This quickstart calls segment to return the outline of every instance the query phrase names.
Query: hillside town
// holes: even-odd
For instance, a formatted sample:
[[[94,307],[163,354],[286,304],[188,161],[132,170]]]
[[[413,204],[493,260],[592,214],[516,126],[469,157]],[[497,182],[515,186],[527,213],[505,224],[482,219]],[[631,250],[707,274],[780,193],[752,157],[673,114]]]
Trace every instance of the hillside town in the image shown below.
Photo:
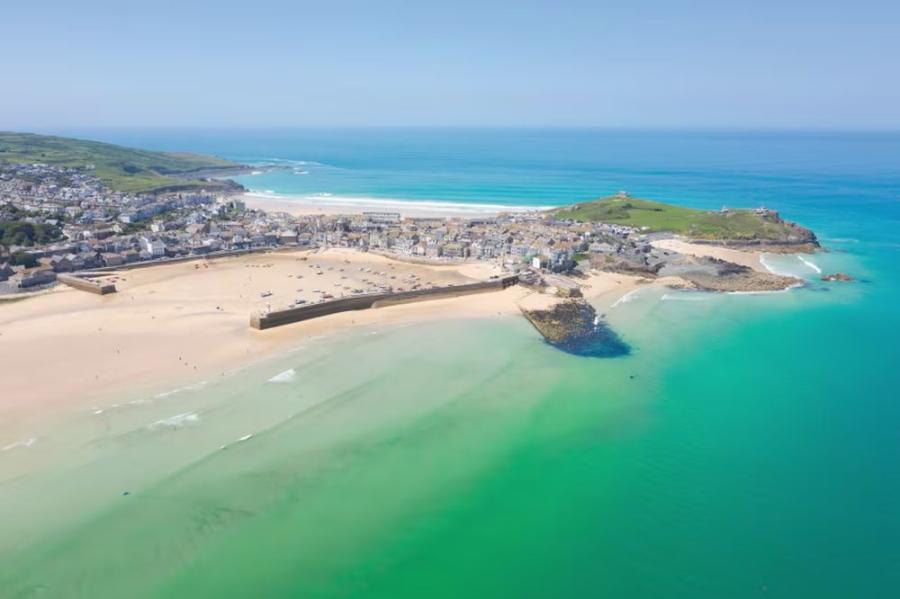
[[[378,253],[401,259],[448,263],[470,260],[489,261],[509,272],[569,270],[581,259],[611,270],[653,271],[662,261],[643,234],[633,228],[610,224],[552,220],[539,213],[511,213],[488,218],[403,218],[398,213],[374,212],[352,215],[296,215],[248,209],[238,195],[204,192],[133,195],[107,189],[89,168],[71,168],[39,164],[0,166],[0,220],[39,228],[52,239],[41,244],[23,233],[0,248],[0,282],[7,292],[53,283],[56,274],[184,258],[273,249],[342,247]]]

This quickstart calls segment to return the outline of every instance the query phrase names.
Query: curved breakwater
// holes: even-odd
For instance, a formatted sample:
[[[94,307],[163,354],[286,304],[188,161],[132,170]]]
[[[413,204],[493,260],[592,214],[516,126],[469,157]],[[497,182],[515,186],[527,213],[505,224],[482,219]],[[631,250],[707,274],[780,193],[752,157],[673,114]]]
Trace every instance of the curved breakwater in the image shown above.
[[[325,301],[319,303],[263,313],[256,313],[251,316],[250,326],[255,329],[262,330],[342,312],[382,307],[404,303],[454,297],[476,293],[498,291],[518,283],[518,276],[510,276],[494,280],[469,284],[408,291],[367,294]]]

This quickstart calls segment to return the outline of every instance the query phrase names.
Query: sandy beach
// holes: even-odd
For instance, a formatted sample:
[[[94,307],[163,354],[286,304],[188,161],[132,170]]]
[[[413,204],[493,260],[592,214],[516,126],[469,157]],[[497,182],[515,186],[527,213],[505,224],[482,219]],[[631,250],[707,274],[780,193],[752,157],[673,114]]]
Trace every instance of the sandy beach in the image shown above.
[[[691,243],[675,238],[652,241],[651,245],[660,249],[667,250],[698,257],[710,257],[749,267],[754,270],[765,273],[769,273],[760,260],[760,253],[703,244]]]
[[[264,210],[268,212],[285,212],[295,216],[314,215],[359,214],[366,212],[391,212],[400,213],[403,217],[422,218],[438,218],[494,216],[502,212],[518,212],[541,209],[543,207],[532,207],[480,204],[456,204],[445,202],[410,201],[383,199],[342,197],[327,195],[303,196],[283,196],[259,192],[248,192],[240,196],[248,208]]]
[[[398,287],[417,281],[424,284],[443,285],[485,280],[497,271],[483,262],[448,267],[413,264],[349,250],[334,249],[323,252],[268,253],[206,261],[202,260],[123,271],[106,277],[118,286],[118,294],[98,296],[61,286],[49,293],[0,306],[0,363],[4,364],[3,392],[0,396],[0,445],[20,438],[32,422],[58,410],[83,410],[104,405],[123,393],[155,393],[202,381],[301,344],[304,340],[349,327],[413,322],[436,318],[477,318],[519,314],[519,305],[529,308],[546,306],[554,299],[517,286],[498,292],[342,313],[266,331],[251,330],[248,319],[254,311],[286,307],[298,299],[313,300],[388,284]],[[607,306],[639,284],[638,277],[597,272],[581,282],[585,296]]]

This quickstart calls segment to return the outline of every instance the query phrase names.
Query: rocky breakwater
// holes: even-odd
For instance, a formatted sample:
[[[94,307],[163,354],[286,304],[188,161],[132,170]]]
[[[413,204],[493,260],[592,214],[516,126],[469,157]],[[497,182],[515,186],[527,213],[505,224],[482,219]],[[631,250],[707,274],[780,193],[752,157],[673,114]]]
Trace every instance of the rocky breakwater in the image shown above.
[[[679,277],[691,284],[694,288],[707,291],[728,292],[750,292],[777,291],[804,284],[802,280],[798,278],[757,271],[745,266],[713,258],[704,258],[696,261],[697,268],[678,273]]]
[[[630,354],[630,347],[603,320],[598,317],[594,308],[583,299],[570,299],[560,302],[548,309],[522,309],[522,313],[540,333],[549,344],[561,350],[574,355],[605,358],[622,356]]]

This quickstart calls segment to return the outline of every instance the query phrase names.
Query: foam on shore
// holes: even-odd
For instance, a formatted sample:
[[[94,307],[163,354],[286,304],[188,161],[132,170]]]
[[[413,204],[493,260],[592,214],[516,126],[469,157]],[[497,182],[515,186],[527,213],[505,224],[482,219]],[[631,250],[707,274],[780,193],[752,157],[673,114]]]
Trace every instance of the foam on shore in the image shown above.
[[[707,301],[712,298],[707,294],[702,294],[695,292],[686,292],[682,293],[672,293],[674,294],[667,293],[663,294],[660,299],[662,301]]]
[[[730,291],[724,292],[728,295],[759,295],[782,294],[790,292],[791,290],[803,287],[806,283],[800,282],[789,286],[783,289],[771,290],[747,291]],[[787,276],[793,276],[792,274]]]
[[[801,255],[797,255],[798,260],[800,261],[817,273],[820,274],[822,273],[822,269],[817,265],[811,261],[807,259]]]
[[[762,266],[768,271],[772,274],[780,276],[785,276],[792,277],[796,274],[789,272],[783,272],[778,270],[766,260],[766,254],[759,254],[759,261]]]
[[[613,308],[621,304],[627,303],[633,300],[637,293],[641,289],[633,289],[621,297],[613,303],[609,308]]]
[[[292,205],[297,208],[308,206],[315,208],[345,209],[349,211],[388,211],[417,213],[422,212],[438,214],[442,213],[481,216],[497,214],[503,212],[530,212],[550,209],[556,206],[532,205],[509,205],[503,204],[450,202],[437,200],[421,200],[390,198],[380,198],[360,196],[338,196],[326,193],[299,195],[278,194],[271,190],[253,190],[245,193],[246,196],[284,204],[286,208]]]
[[[196,383],[195,383],[163,392],[159,393],[153,397],[158,398],[163,398],[171,396],[182,392],[198,390],[204,387],[207,383],[207,381],[201,381]]]
[[[24,449],[31,448],[37,441],[37,437],[32,437],[27,439],[14,442],[0,448],[0,451],[8,451],[16,449]]]
[[[295,380],[296,377],[296,373],[295,369],[291,368],[280,373],[268,379],[268,383],[280,384],[289,383]]]
[[[157,421],[148,426],[151,430],[162,428],[169,428],[176,429],[184,427],[185,425],[198,423],[200,419],[198,415],[194,412],[185,412],[163,419]]]

